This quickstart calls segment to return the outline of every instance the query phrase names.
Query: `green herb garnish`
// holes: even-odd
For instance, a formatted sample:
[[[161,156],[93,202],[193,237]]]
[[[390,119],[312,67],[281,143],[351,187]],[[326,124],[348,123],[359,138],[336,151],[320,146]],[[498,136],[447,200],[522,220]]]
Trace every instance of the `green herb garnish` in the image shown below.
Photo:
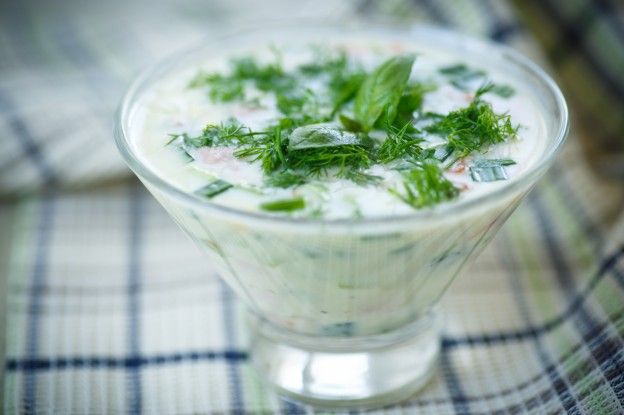
[[[414,208],[421,208],[430,206],[456,198],[459,194],[459,190],[449,180],[445,178],[442,171],[437,162],[430,160],[426,160],[416,165],[410,170],[403,171],[404,182],[403,183],[403,193],[395,189],[390,189],[390,192],[395,195]]]
[[[472,79],[484,77],[486,75],[485,71],[471,68],[466,65],[462,63],[452,65],[443,67],[439,69],[439,72],[444,75],[454,78],[468,79]]]
[[[290,70],[285,70],[278,51],[273,61],[262,63],[249,56],[232,60],[229,73],[200,73],[189,83],[191,88],[206,88],[212,101],[251,103],[246,94],[250,88],[265,95],[270,95],[280,116],[260,131],[255,131],[233,119],[220,124],[207,125],[200,135],[172,134],[170,142],[188,155],[192,149],[204,147],[231,147],[235,157],[260,164],[265,175],[264,185],[276,188],[290,188],[303,185],[323,176],[342,178],[363,185],[378,183],[384,178],[368,173],[367,169],[376,164],[387,165],[401,174],[403,181],[401,189],[390,189],[391,193],[415,208],[431,206],[458,197],[459,191],[444,175],[444,170],[460,159],[516,136],[518,127],[512,125],[509,114],[496,114],[491,105],[482,98],[487,92],[507,98],[515,93],[511,86],[487,83],[486,72],[460,64],[440,68],[439,72],[458,88],[467,91],[478,81],[484,83],[475,93],[474,99],[465,107],[447,114],[425,113],[421,109],[426,94],[436,89],[435,85],[410,79],[415,55],[402,55],[389,58],[368,74],[357,62],[351,62],[344,51],[334,53],[321,48],[315,51],[313,59]],[[506,179],[505,165],[513,164],[513,159],[478,160],[470,166],[470,173],[475,182]],[[304,198],[297,198],[271,201],[260,205],[262,210],[287,212],[305,208]],[[206,197],[212,197],[232,187],[229,183],[217,180],[197,192]],[[426,134],[436,134],[445,141],[431,148],[424,145]],[[253,98],[261,103],[262,94]]]
[[[487,75],[485,71],[472,68],[469,67],[464,64],[457,64],[445,67],[439,69],[439,72],[449,78],[452,84],[459,89],[464,91],[468,91],[471,82],[477,80],[485,80]],[[514,88],[505,84],[492,84],[491,88],[487,91],[504,98],[509,98],[515,94]]]
[[[493,84],[493,86],[490,90],[490,92],[504,98],[508,98],[514,95],[516,93],[515,92],[514,88],[508,85],[504,84]]]
[[[391,124],[397,113],[397,108],[402,95],[408,81],[415,58],[415,55],[401,55],[389,59],[374,70],[371,74],[367,76],[360,88],[355,98],[354,114],[356,119],[362,126],[363,131],[370,131],[375,124],[382,116],[387,124]]]
[[[301,185],[306,183],[307,181],[306,177],[302,174],[291,170],[283,170],[270,174],[265,180],[265,184],[269,186],[281,188],[287,188]]]
[[[214,102],[228,102],[245,98],[244,97],[244,85],[243,80],[234,78],[230,76],[226,76],[219,74],[207,74],[202,72],[192,79],[188,86],[191,88],[207,87],[209,96]]]
[[[260,209],[267,211],[279,211],[288,212],[305,208],[305,200],[301,197],[297,197],[290,199],[284,199],[267,202],[260,204]]]
[[[195,194],[208,198],[212,198],[220,194],[233,187],[233,185],[221,179],[218,179],[195,191]]]
[[[453,152],[453,148],[449,145],[437,145],[439,146],[432,147],[424,150],[421,154],[421,159],[434,159],[440,162],[443,162],[447,160]]]
[[[416,158],[420,156],[423,151],[419,144],[424,140],[416,134],[419,132],[414,129],[412,124],[408,122],[401,128],[391,127],[386,139],[379,148],[378,153],[378,158],[379,162],[386,164],[398,159],[411,158]]]
[[[395,119],[392,121],[394,127],[402,127],[409,123],[411,128],[415,112],[421,109],[425,94],[429,92],[434,91],[437,87],[431,84],[426,84],[416,83],[408,86],[401,97],[398,103]]]
[[[235,157],[248,159],[250,161],[259,161],[264,172],[268,174],[276,170],[281,166],[285,166],[286,162],[285,154],[287,142],[282,132],[282,126],[278,125],[270,128],[263,132],[254,133],[253,140],[243,142],[234,153]]]
[[[490,104],[482,100],[481,96],[491,90],[491,84],[481,88],[477,91],[473,100],[468,106],[452,112],[425,128],[428,132],[440,135],[446,138],[450,147],[454,152],[457,158],[462,158],[473,152],[486,150],[489,146],[502,142],[511,137],[516,137],[518,127],[513,126],[509,114],[496,114]]]
[[[456,64],[440,68],[439,72],[449,78],[451,83],[460,90],[467,91],[470,83],[475,80],[480,79],[485,79],[486,75],[486,71],[471,68],[464,64]]]
[[[341,77],[334,78],[330,84],[330,87],[332,91],[333,100],[333,106],[331,114],[334,115],[348,102],[354,98],[366,78],[366,74],[362,72],[358,72],[350,74]]]
[[[361,143],[356,134],[347,131],[341,130],[330,124],[314,124],[296,128],[291,134],[288,146],[290,150],[296,150],[309,148],[330,147],[352,144],[357,144]]]
[[[307,176],[313,176],[317,177],[326,174],[329,169],[335,169],[335,176],[346,178],[353,177],[351,173],[368,167],[373,163],[368,149],[362,145],[356,144],[347,144],[345,145],[302,149],[289,152],[287,164],[289,168],[303,172]]]
[[[363,127],[362,126],[358,121],[351,118],[343,114],[339,114],[339,120],[342,125],[347,131],[356,132],[361,132]]]
[[[504,167],[507,166],[517,164],[513,159],[482,159],[477,161],[471,166],[469,168],[472,180],[476,182],[488,182],[508,179],[507,173]]]

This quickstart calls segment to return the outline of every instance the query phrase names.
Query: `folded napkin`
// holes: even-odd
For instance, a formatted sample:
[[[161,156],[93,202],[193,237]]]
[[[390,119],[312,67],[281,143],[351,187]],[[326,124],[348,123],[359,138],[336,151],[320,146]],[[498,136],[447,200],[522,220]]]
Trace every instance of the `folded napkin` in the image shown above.
[[[19,2],[0,5],[0,125],[4,133],[0,155],[0,191],[7,202],[0,204],[0,305],[6,308],[4,364],[0,390],[4,413],[294,414],[319,413],[311,407],[281,398],[258,378],[248,362],[244,309],[211,270],[210,265],[148,193],[130,176],[113,149],[111,134],[112,112],[127,82],[145,63],[229,25],[287,15],[335,19],[365,19],[408,22],[434,22],[508,43],[537,59],[543,59],[537,43],[509,3],[500,1],[336,1],[270,2],[237,1],[115,2]],[[456,281],[442,303],[447,315],[439,371],[423,390],[404,403],[372,412],[381,414],[586,413],[624,413],[624,185],[595,172],[586,156],[583,131],[576,122],[570,139],[556,163],[476,262]],[[621,39],[619,29],[601,18],[622,19],[605,11],[607,2],[524,1],[520,9],[532,28],[533,18],[546,19],[541,3],[559,12],[557,22],[542,27],[552,39],[577,41],[570,53],[574,61],[590,53],[599,65],[604,57],[590,46],[595,42],[591,28],[599,28],[602,39]],[[612,88],[603,88],[601,76],[572,79],[569,73],[561,78],[573,104],[580,95],[572,87],[615,96]],[[575,27],[576,37],[554,35],[582,16],[595,23]],[[565,60],[554,61],[553,73],[565,72]],[[609,136],[598,127],[586,130],[598,137]]]

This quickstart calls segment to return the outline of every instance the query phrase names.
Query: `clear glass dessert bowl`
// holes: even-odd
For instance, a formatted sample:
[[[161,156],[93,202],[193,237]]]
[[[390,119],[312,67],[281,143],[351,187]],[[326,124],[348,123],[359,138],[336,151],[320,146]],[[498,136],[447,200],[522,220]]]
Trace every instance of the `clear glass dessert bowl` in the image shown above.
[[[388,404],[409,396],[427,381],[435,367],[440,348],[440,321],[437,303],[453,280],[490,240],[552,162],[567,135],[568,115],[564,98],[555,84],[538,66],[511,49],[437,28],[420,27],[399,31],[368,27],[364,29],[301,25],[290,25],[249,30],[214,40],[170,58],[147,71],[132,84],[124,98],[116,118],[115,139],[118,149],[129,166],[180,226],[203,250],[222,277],[249,309],[251,361],[260,375],[285,394],[315,404],[333,407]],[[323,39],[359,36],[392,38],[432,45],[461,56],[469,54],[486,66],[503,70],[520,80],[531,93],[543,119],[540,137],[545,143],[544,149],[533,164],[521,174],[489,193],[414,211],[409,215],[353,219],[299,219],[243,211],[220,205],[181,190],[164,180],[138,157],[131,138],[131,129],[139,99],[167,74],[219,50],[279,43],[286,39],[304,43],[323,43]]]

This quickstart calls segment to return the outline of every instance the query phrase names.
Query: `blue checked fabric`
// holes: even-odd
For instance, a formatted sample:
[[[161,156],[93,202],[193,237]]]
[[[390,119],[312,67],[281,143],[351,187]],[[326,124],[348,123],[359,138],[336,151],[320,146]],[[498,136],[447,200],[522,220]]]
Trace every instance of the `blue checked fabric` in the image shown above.
[[[126,85],[141,67],[168,53],[227,27],[278,17],[301,16],[323,19],[366,19],[404,24],[433,22],[507,43],[549,66],[564,87],[576,116],[571,136],[557,163],[469,270],[456,281],[442,303],[447,315],[438,373],[423,390],[402,404],[366,413],[393,414],[624,414],[624,185],[617,175],[620,143],[612,140],[617,127],[618,89],[604,86],[591,67],[610,73],[610,86],[624,84],[612,66],[619,49],[605,57],[594,45],[624,44],[614,1],[552,0],[509,3],[501,1],[274,1],[268,2],[238,1],[116,2],[6,2],[0,5],[0,229],[0,324],[0,355],[4,359],[0,387],[3,413],[64,414],[307,414],[324,412],[281,398],[260,380],[248,363],[244,310],[214,273],[209,263],[126,169],[113,149],[111,134],[112,113]],[[606,122],[589,129],[584,121],[601,109],[597,96],[604,94],[608,106],[602,109]],[[565,57],[555,57],[557,41],[568,51]],[[577,24],[592,12],[591,24]],[[576,37],[564,36],[574,24]]]

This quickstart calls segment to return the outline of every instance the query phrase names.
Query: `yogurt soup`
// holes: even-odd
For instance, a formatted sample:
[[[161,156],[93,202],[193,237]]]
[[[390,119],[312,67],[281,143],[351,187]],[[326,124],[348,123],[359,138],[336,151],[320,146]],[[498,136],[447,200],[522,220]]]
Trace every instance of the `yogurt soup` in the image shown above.
[[[519,70],[507,71],[500,58],[460,53],[452,46],[380,37],[344,36],[323,43],[291,40],[282,44],[263,43],[223,54],[205,54],[172,66],[138,94],[130,112],[127,136],[134,157],[168,184],[185,193],[185,198],[174,197],[148,179],[145,184],[188,234],[207,250],[218,272],[254,312],[280,329],[311,336],[347,336],[374,335],[403,327],[428,312],[466,262],[484,246],[530,188],[529,182],[493,198],[481,197],[515,183],[543,158],[550,134],[543,117],[549,108]]]
[[[404,216],[416,211],[475,197],[506,185],[532,166],[544,151],[542,118],[531,96],[516,79],[463,57],[406,42],[352,39],[321,45],[265,45],[234,56],[213,58],[170,73],[141,98],[134,115],[131,134],[133,148],[142,161],[167,182],[184,191],[234,209],[300,218],[335,219]]]
[[[567,110],[559,89],[538,67],[511,50],[445,30],[424,27],[399,32],[381,28],[350,29],[299,25],[251,30],[206,44],[157,66],[133,84],[122,104],[116,131],[117,145],[131,168],[186,233],[207,253],[214,271],[228,283],[250,312],[249,348],[251,361],[263,377],[291,396],[331,407],[358,404],[383,405],[410,396],[433,372],[440,349],[439,299],[468,262],[485,246],[551,163],[567,132]]]

